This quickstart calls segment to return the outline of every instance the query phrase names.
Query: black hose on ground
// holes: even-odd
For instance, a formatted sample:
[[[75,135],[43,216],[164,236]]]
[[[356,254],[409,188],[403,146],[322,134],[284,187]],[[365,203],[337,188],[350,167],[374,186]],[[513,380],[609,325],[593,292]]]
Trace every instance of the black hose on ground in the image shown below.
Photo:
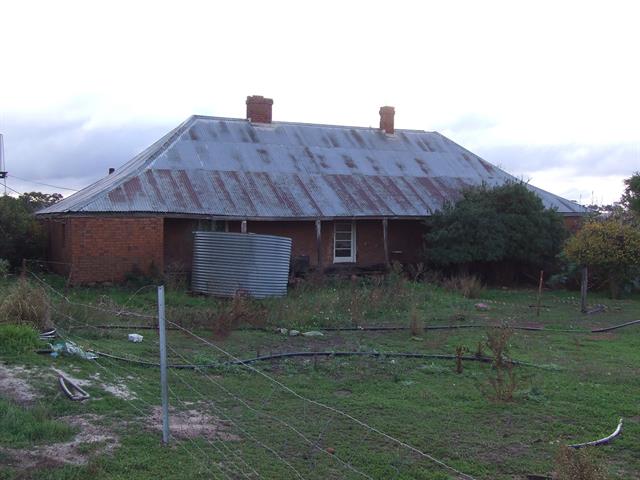
[[[592,333],[597,333],[606,332],[622,328],[628,326],[638,324],[640,323],[640,320],[635,320],[626,323],[613,326],[597,329],[593,329],[589,332]]]
[[[555,329],[542,327],[522,326],[509,326],[512,330],[535,331],[549,333],[569,333],[578,334],[601,333],[610,331],[638,324],[640,324],[640,319],[608,327],[588,330],[568,329]],[[410,326],[355,326],[351,327],[317,327],[316,330],[328,332],[372,331],[403,331],[410,330]],[[447,330],[479,328],[490,328],[492,325],[466,324],[450,324],[446,325],[425,325],[422,330]],[[149,325],[95,325],[90,328],[111,329],[131,329],[157,330],[157,326]],[[242,327],[237,330],[271,331],[271,329],[263,327]],[[167,330],[180,330],[175,327],[168,327]],[[76,328],[82,328],[85,326],[77,326]]]
[[[240,365],[272,360],[301,357],[346,357],[350,356],[369,357],[412,358],[429,359],[454,360],[458,358],[456,355],[442,354],[433,354],[402,352],[383,352],[371,351],[367,352],[333,351],[321,351],[319,352],[287,352],[255,357],[243,360],[239,360],[224,362],[213,364],[168,364],[166,367],[176,369],[194,369],[217,368],[228,366]],[[91,352],[99,356],[142,366],[151,367],[160,367],[159,363],[128,358],[94,350]],[[490,357],[480,356],[461,356],[462,360],[467,361],[476,361],[484,363],[490,363],[494,360]],[[521,361],[507,359],[505,362],[515,366],[525,366],[539,368],[546,368],[543,366]],[[40,350],[36,353],[51,353],[47,350]]]

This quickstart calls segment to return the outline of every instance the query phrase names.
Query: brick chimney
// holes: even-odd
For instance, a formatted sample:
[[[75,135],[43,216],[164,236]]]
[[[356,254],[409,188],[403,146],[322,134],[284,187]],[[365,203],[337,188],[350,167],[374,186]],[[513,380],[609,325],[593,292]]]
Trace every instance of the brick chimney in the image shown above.
[[[380,119],[380,129],[389,134],[394,134],[395,131],[394,126],[394,119],[395,111],[394,107],[390,106],[384,106],[379,109]]]
[[[253,123],[272,123],[272,110],[273,100],[262,96],[254,95],[247,97],[246,102],[247,109],[246,114],[247,119]]]

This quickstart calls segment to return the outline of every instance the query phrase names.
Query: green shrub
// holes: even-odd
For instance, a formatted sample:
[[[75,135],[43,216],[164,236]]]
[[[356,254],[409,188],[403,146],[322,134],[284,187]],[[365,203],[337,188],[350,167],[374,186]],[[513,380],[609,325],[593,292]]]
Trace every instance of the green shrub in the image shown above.
[[[7,259],[0,258],[0,279],[5,278],[6,278],[9,273],[10,269],[10,263]]]
[[[0,325],[0,354],[5,355],[12,355],[24,353],[38,347],[39,343],[38,333],[32,327],[25,325]]]
[[[614,219],[609,219],[602,221],[595,221],[587,223],[582,229],[567,242],[565,249],[566,257],[577,264],[588,267],[602,273],[608,280],[612,298],[617,298],[624,283],[636,277],[640,269],[640,229],[632,225],[624,224]]]
[[[45,232],[21,200],[10,196],[2,196],[0,200],[0,242],[0,257],[9,261],[13,267],[19,266],[23,258],[40,258],[44,252],[45,240]]]
[[[470,267],[490,269],[497,264],[510,265],[517,267],[541,267],[553,261],[562,248],[566,234],[562,217],[556,211],[545,208],[540,198],[522,182],[512,182],[492,188],[485,185],[470,188],[464,191],[461,199],[454,204],[446,205],[426,221],[428,232],[425,236],[425,259],[429,264],[448,269],[457,269],[461,271]]]

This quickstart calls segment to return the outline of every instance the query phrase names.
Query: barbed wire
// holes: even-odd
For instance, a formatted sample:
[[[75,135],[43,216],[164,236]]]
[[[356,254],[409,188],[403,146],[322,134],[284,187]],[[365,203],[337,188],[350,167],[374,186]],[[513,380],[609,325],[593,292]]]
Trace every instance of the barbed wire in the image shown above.
[[[354,422],[364,428],[378,434],[392,442],[402,446],[442,467],[463,477],[469,480],[475,480],[472,476],[468,475],[425,452],[372,426],[361,420],[351,415],[336,408],[318,401],[305,397],[283,383],[251,365],[244,362],[239,358],[184,327],[167,319],[167,323],[176,327],[205,344],[217,350],[241,365],[263,377],[299,399],[327,410],[344,417]]]
[[[298,470],[289,462],[283,458],[273,449],[244,429],[236,422],[235,422],[219,408],[213,408],[220,414],[225,417],[236,428],[259,445],[274,454],[278,460],[282,462],[296,474],[297,478],[304,479]],[[148,392],[148,388],[141,381],[137,380],[132,369],[120,368],[128,374],[127,378],[134,380],[139,387],[139,391]],[[73,317],[52,307],[57,314],[63,316],[72,323],[78,324],[80,322]],[[233,454],[238,458],[260,478],[260,474],[237,454]],[[96,345],[96,342],[79,335],[74,335],[74,337],[83,340],[90,345]],[[184,405],[184,401],[180,399],[175,391],[169,387],[169,390],[173,397]],[[222,455],[226,457],[212,441],[204,437],[207,442]],[[179,378],[182,383],[187,385],[193,391],[198,391],[191,384]],[[187,437],[195,447],[201,450],[206,458],[206,453],[191,439]],[[154,409],[154,406],[140,398],[137,399],[149,407]],[[182,358],[185,358],[172,347],[168,346],[172,351]],[[112,365],[116,363],[106,357],[107,361]],[[130,355],[138,361],[143,361],[134,355]],[[208,398],[203,394],[198,392],[202,398]],[[61,338],[70,338],[65,335],[60,335]],[[117,378],[115,374],[111,373],[112,378]],[[97,363],[95,363],[103,368],[105,367]],[[101,355],[99,358],[106,358]],[[125,382],[122,377],[121,382]],[[225,443],[220,443],[226,447]],[[224,478],[229,478],[226,474]],[[246,478],[252,478],[245,475]],[[138,409],[141,414],[142,412]]]
[[[101,363],[96,361],[95,364],[100,368],[111,378],[117,383],[119,379],[121,384],[124,383],[123,376],[115,373],[110,369]],[[127,402],[133,409],[137,411],[142,418],[146,418],[152,420],[143,410],[134,403],[134,399],[130,399],[119,397],[123,400]],[[139,396],[136,396],[135,400],[140,402],[152,410],[156,407]],[[180,447],[184,449],[190,456],[196,460],[198,460],[193,453],[188,450],[183,444],[178,443]],[[220,478],[215,476],[213,471],[205,464],[205,467],[214,478]],[[69,337],[60,335],[60,338],[74,341]],[[90,343],[90,340],[79,336],[75,336]],[[122,367],[120,368],[128,373],[133,373],[129,370]],[[113,366],[117,365],[113,361],[106,359]],[[128,375],[134,379],[135,379],[135,375]],[[148,392],[148,390],[141,389],[138,391],[143,391]],[[140,386],[143,386],[142,382],[138,382]],[[206,459],[206,452],[201,452],[204,454]],[[61,311],[57,313],[64,315]],[[74,319],[69,316],[70,321]],[[230,480],[230,477],[224,475]],[[199,449],[199,446],[193,442],[194,443]]]
[[[116,316],[129,316],[157,320],[157,315],[152,315],[129,311],[122,309],[117,310],[107,309],[94,305],[73,301],[61,292],[60,292],[38,276],[33,271],[29,270],[27,271],[41,284],[45,286],[66,302],[71,305],[79,306],[115,315]],[[146,285],[137,290],[134,295],[143,289],[156,285]]]

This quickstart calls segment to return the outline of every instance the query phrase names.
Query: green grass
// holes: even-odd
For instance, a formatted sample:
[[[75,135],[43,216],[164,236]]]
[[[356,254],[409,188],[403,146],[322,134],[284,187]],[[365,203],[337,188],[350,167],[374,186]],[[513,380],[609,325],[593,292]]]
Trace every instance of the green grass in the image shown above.
[[[66,441],[73,436],[74,429],[68,425],[55,419],[49,409],[43,404],[28,408],[22,407],[0,398],[0,436],[0,445],[13,448],[21,448],[50,443]]]
[[[607,304],[607,312],[591,316],[580,315],[574,292],[544,292],[541,316],[535,316],[535,291],[523,289],[487,289],[481,300],[469,299],[430,284],[381,285],[371,282],[357,284],[332,282],[320,287],[304,287],[283,298],[250,303],[250,308],[263,313],[266,326],[308,329],[331,326],[410,324],[408,313],[413,305],[425,325],[474,324],[482,328],[451,330],[427,330],[418,340],[408,332],[331,332],[320,338],[290,337],[269,331],[239,330],[222,339],[213,336],[209,320],[230,302],[167,292],[168,319],[183,323],[220,348],[242,358],[283,351],[394,351],[453,354],[457,346],[466,345],[472,353],[485,338],[487,326],[504,321],[517,325],[538,324],[553,330],[542,332],[516,331],[510,341],[511,356],[546,368],[518,367],[515,402],[499,403],[490,400],[490,365],[465,361],[463,374],[456,374],[454,361],[358,357],[310,358],[255,364],[255,368],[307,397],[337,408],[479,479],[523,478],[527,473],[550,474],[559,445],[592,440],[610,434],[620,417],[625,417],[624,435],[601,450],[601,460],[614,478],[635,478],[640,468],[640,349],[640,325],[602,335],[585,334],[585,330],[640,319],[640,299],[637,295],[614,301],[593,293],[589,302]],[[229,422],[227,429],[239,440],[173,440],[170,447],[161,447],[158,432],[150,430],[146,419],[159,403],[159,371],[109,359],[91,362],[71,357],[39,358],[40,365],[52,364],[82,379],[101,378],[87,388],[93,399],[80,404],[62,398],[52,384],[42,389],[50,419],[68,415],[98,414],[101,422],[117,434],[121,445],[109,456],[88,444],[82,447],[91,461],[86,465],[35,470],[32,475],[50,479],[199,478],[226,477],[218,471],[222,467],[230,478],[242,478],[239,458],[259,471],[262,478],[297,478],[293,471],[263,445],[268,445],[306,478],[328,479],[363,478],[344,466],[338,458],[375,479],[442,479],[455,477],[435,464],[336,413],[300,400],[253,370],[222,365],[203,371],[170,370],[171,404],[181,412],[194,409]],[[72,329],[67,319],[65,333],[83,347],[153,361],[158,358],[157,336],[153,330],[138,331],[146,337],[140,345],[126,341],[127,330]],[[119,287],[70,289],[69,296],[76,302],[153,312],[156,302],[154,289],[136,291]],[[177,331],[168,332],[170,362],[212,363],[228,360],[222,352]],[[139,324],[145,320],[113,315],[59,302],[54,307],[84,324]],[[122,400],[106,392],[100,384],[122,382],[137,396],[135,401]],[[490,305],[490,311],[480,312],[473,307],[480,300]],[[19,474],[17,470],[0,468],[0,477]],[[46,280],[61,288],[60,280],[52,277]],[[309,446],[294,429],[314,444]],[[64,327],[64,318],[53,316]]]
[[[33,350],[41,345],[38,334],[32,327],[25,325],[14,325],[10,324],[4,325],[0,324],[0,355],[9,356],[23,354]]]

